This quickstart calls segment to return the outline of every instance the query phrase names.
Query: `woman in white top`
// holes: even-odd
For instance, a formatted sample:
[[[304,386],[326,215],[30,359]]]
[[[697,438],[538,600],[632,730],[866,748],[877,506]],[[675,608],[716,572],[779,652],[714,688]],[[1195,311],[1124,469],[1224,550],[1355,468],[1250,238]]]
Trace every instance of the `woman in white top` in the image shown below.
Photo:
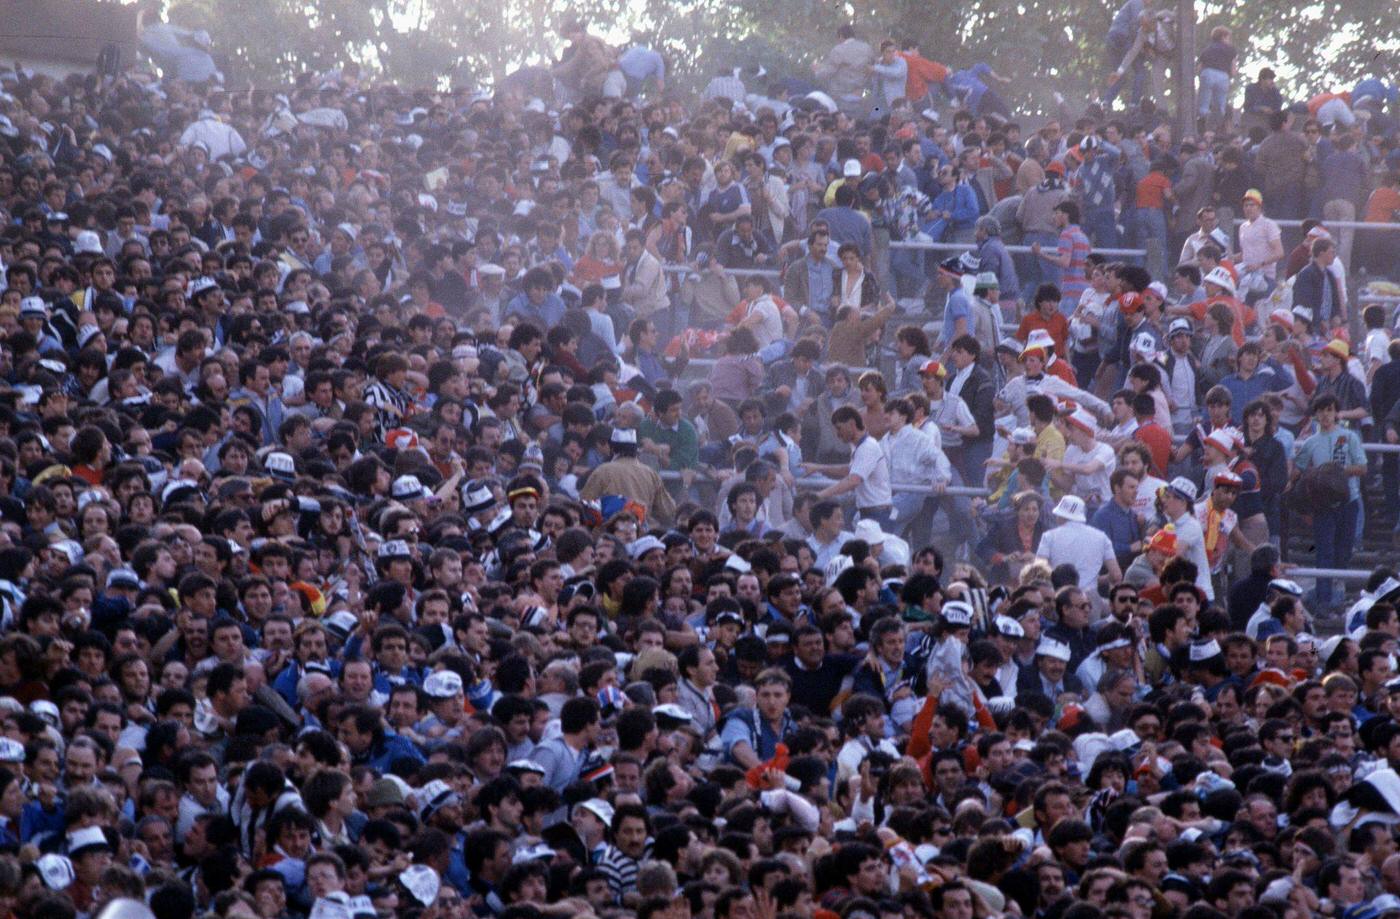
[[[1100,360],[1101,328],[1111,297],[1107,284],[1107,277],[1101,266],[1095,266],[1090,277],[1091,286],[1084,291],[1071,317],[1070,330],[1069,359],[1078,379],[1091,385]]]
[[[873,276],[865,271],[859,247],[852,243],[847,243],[840,246],[837,253],[843,267],[834,271],[834,307],[831,312],[835,316],[842,307],[850,306],[862,311],[874,308],[879,300],[879,288]]]

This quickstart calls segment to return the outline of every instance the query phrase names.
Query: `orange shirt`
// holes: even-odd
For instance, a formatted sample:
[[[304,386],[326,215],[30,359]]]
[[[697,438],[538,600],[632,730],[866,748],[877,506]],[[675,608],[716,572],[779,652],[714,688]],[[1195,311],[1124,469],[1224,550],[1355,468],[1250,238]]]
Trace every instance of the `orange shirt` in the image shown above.
[[[1063,381],[1071,386],[1078,387],[1079,385],[1075,371],[1066,360],[1056,357],[1055,360],[1046,367],[1044,372],[1049,375],[1058,377]]]
[[[73,466],[71,470],[73,475],[85,481],[90,485],[96,486],[101,484],[103,477],[103,472],[85,464],[78,464]]]
[[[1323,105],[1332,100],[1339,98],[1346,102],[1350,106],[1350,91],[1340,93],[1324,92],[1311,97],[1306,103],[1310,116],[1315,117]]]
[[[1171,183],[1168,177],[1155,169],[1136,185],[1136,207],[1141,208],[1164,209],[1166,202],[1165,194],[1171,190]]]
[[[1067,354],[1066,345],[1069,332],[1069,322],[1057,309],[1048,321],[1043,318],[1040,312],[1036,310],[1028,314],[1021,320],[1015,337],[1022,342],[1028,341],[1031,332],[1043,329],[1050,335],[1054,342],[1056,354],[1061,356]]]
[[[912,104],[927,95],[930,84],[945,82],[949,74],[948,68],[942,64],[908,52],[899,52],[908,64],[905,96]]]
[[[1387,223],[1394,222],[1396,212],[1400,210],[1400,189],[1382,186],[1374,191],[1370,196],[1367,202],[1363,218],[1364,222],[1377,223]]]
[[[1243,345],[1245,341],[1245,328],[1255,322],[1256,314],[1254,309],[1246,304],[1232,297],[1223,296],[1193,303],[1189,306],[1190,314],[1197,322],[1204,322],[1211,305],[1217,302],[1224,302],[1230,306],[1234,317],[1232,328],[1232,336],[1237,346]]]

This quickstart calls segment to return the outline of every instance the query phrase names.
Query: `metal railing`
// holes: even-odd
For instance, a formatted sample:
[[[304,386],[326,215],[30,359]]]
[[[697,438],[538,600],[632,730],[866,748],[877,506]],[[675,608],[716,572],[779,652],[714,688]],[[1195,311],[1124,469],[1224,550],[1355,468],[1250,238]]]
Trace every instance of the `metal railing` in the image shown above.
[[[1336,221],[1324,219],[1320,221],[1328,230],[1334,229],[1360,229],[1390,231],[1400,230],[1400,223],[1372,223],[1361,221]],[[1305,221],[1301,220],[1294,220],[1274,219],[1274,223],[1281,227],[1301,228]],[[1234,219],[1237,228],[1244,221],[1238,217]]]
[[[1294,565],[1287,568],[1288,576],[1294,578],[1339,580],[1355,582],[1368,580],[1374,572],[1370,569],[1337,569]],[[987,498],[992,493],[988,488],[965,486],[946,486],[939,496],[974,498]],[[796,481],[798,488],[805,490],[818,490],[835,484],[837,480],[824,476],[800,476]],[[897,493],[926,493],[933,496],[930,486],[926,483],[892,482],[891,491]],[[683,480],[682,472],[662,469],[659,473],[662,480],[668,482],[679,482]],[[697,471],[696,479],[719,484],[721,479],[704,471]],[[1393,447],[1388,452],[1400,452],[1400,445],[1372,445]]]
[[[1298,567],[1288,567],[1285,572],[1291,577],[1313,578],[1347,580],[1366,580],[1370,578],[1373,572],[1369,570],[1353,569],[1341,569]]]
[[[891,249],[930,251],[968,251],[978,248],[975,244],[959,243],[906,241],[892,241],[888,244]],[[1141,258],[1147,255],[1147,249],[1111,248],[1091,247],[1091,252],[1107,256],[1130,258]],[[1033,254],[1033,247],[1021,245],[1008,245],[1004,247],[1010,254]],[[1045,247],[1042,251],[1049,251],[1049,247]]]
[[[725,273],[737,276],[757,276],[776,279],[781,277],[781,272],[776,269],[762,269],[734,268],[723,266]],[[697,268],[688,264],[668,263],[663,265],[664,273],[683,275],[698,274],[709,269],[702,267]]]
[[[946,486],[940,494],[957,497],[984,498],[991,494],[990,489],[966,486]],[[820,490],[834,484],[839,480],[824,476],[811,475],[799,477],[795,480],[800,490]],[[896,493],[927,493],[932,496],[931,486],[926,483],[902,482],[891,482],[891,490]],[[674,470],[660,470],[659,474],[663,481],[682,481],[682,473]],[[719,484],[723,480],[704,471],[697,470],[695,478]]]
[[[693,358],[688,361],[686,369],[694,368],[701,370],[711,370],[718,360],[717,358]],[[877,368],[858,366],[853,366],[841,365],[846,369],[853,379],[866,372],[877,370]]]

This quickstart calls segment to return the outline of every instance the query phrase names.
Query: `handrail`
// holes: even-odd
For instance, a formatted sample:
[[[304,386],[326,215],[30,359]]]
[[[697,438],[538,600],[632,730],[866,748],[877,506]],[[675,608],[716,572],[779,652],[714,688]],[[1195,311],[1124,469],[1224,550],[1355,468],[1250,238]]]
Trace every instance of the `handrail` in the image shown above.
[[[989,489],[967,486],[946,486],[941,494],[958,497],[988,497],[991,493]],[[838,480],[823,476],[812,475],[796,478],[798,487],[807,490],[820,489],[835,484]],[[891,482],[892,492],[903,493],[927,493],[932,496],[931,486],[926,483],[902,482]],[[659,474],[663,481],[680,481],[683,473],[673,470],[660,470]],[[714,482],[721,480],[704,472],[697,471],[696,477]]]
[[[909,241],[892,241],[888,244],[890,248],[929,251],[969,251],[976,248],[975,244]],[[1108,256],[1135,257],[1144,257],[1148,251],[1144,249],[1108,248],[1091,247],[1092,252]],[[1011,245],[1003,247],[1012,254],[1033,254],[1031,246]]]
[[[1374,573],[1370,570],[1351,569],[1313,568],[1303,567],[1290,567],[1286,569],[1288,576],[1298,577],[1348,580],[1366,580]]]
[[[686,367],[701,369],[711,369],[717,362],[718,358],[690,358]],[[878,368],[859,366],[851,366],[842,364],[841,366],[853,377],[858,377],[866,372],[878,371]],[[820,367],[838,366],[835,362],[828,361],[819,363]]]
[[[743,276],[756,276],[772,278],[781,278],[781,272],[775,269],[759,269],[733,268],[723,265],[725,273]],[[662,271],[673,274],[686,274],[697,273],[706,269],[698,269],[688,264],[672,263],[665,263]]]

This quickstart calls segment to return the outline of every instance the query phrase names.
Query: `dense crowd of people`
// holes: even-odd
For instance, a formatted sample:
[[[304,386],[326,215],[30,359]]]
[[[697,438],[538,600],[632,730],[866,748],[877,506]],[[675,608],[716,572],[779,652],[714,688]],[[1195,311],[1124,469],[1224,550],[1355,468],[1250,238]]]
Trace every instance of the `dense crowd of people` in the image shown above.
[[[1175,41],[1169,14],[1129,0],[1111,22],[1106,97],[1083,112],[1019,125],[990,65],[951,70],[908,42],[868,41],[849,26],[809,75],[720,72],[695,97],[676,92],[664,56],[641,44],[613,49],[575,18],[561,25],[561,59],[512,73],[489,93],[399,91],[346,66],[265,95],[136,70],[116,78],[0,73],[0,913],[19,919],[211,915],[232,919],[1377,919],[1400,912],[1400,573],[1378,567],[1356,598],[1325,579],[1298,583],[1280,557],[1287,525],[1319,567],[1345,567],[1364,525],[1388,527],[1400,506],[1400,473],[1364,445],[1400,442],[1400,350],[1385,306],[1363,303],[1364,342],[1348,333],[1357,295],[1344,266],[1382,277],[1393,260],[1385,231],[1353,232],[1349,218],[1394,222],[1394,89],[1378,80],[1290,105],[1266,70],[1233,107],[1236,51],[1219,28],[1201,53],[1201,130],[1175,138],[1151,102],[1152,68]],[[1144,257],[1104,257],[1125,242]]]

